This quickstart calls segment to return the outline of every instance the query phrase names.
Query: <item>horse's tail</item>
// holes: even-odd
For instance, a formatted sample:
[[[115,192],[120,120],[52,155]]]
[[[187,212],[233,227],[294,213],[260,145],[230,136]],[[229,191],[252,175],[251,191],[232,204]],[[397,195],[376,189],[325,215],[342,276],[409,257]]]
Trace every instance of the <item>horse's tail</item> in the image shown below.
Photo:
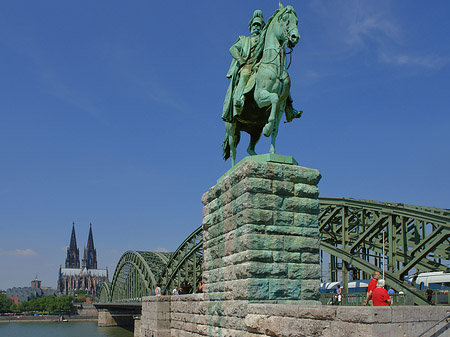
[[[226,134],[222,144],[223,148],[223,158],[225,162],[229,157],[230,159],[230,147],[228,134]]]

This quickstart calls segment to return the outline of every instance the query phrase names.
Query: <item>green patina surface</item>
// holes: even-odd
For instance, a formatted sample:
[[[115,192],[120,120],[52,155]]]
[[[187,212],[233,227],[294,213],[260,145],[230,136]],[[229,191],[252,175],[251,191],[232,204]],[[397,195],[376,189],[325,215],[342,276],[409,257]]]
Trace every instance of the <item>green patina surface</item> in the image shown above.
[[[259,10],[255,10],[249,24],[250,36],[240,36],[229,50],[233,59],[227,75],[230,81],[223,106],[222,118],[225,123],[226,134],[223,143],[223,157],[226,161],[231,156],[232,166],[235,166],[236,148],[240,140],[240,132],[245,130],[250,136],[250,142],[246,152],[251,155],[256,155],[255,148],[262,134],[271,138],[269,153],[275,154],[275,145],[280,122],[284,114],[288,123],[302,115],[302,111],[298,111],[293,108],[293,101],[289,91],[291,82],[287,71],[286,52],[288,48],[292,50],[301,38],[297,26],[298,22],[297,15],[292,6],[283,7],[280,3],[273,16],[265,23],[263,13]]]

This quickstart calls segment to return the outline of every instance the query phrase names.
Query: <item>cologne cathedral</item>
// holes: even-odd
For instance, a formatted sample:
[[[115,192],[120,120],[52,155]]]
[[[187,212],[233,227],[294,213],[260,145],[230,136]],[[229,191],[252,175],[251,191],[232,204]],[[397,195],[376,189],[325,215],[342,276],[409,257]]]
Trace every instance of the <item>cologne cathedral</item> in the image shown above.
[[[84,248],[84,254],[80,268],[80,257],[79,250],[77,246],[74,223],[73,224],[70,245],[67,249],[67,256],[64,269],[60,265],[58,283],[57,289],[59,294],[69,295],[73,295],[76,290],[84,290],[85,294],[90,295],[97,296],[100,290],[101,284],[109,280],[108,271],[107,269],[97,269],[97,259],[96,250],[94,247],[94,243],[92,231],[92,223],[90,226],[87,247]]]

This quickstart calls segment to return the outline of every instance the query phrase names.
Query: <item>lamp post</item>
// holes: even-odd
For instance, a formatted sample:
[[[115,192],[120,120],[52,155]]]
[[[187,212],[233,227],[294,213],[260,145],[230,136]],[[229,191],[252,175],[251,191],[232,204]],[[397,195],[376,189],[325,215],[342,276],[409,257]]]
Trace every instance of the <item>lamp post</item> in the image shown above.
[[[384,280],[385,278],[385,232],[383,229],[382,236],[383,245],[382,248],[383,262],[382,277]]]

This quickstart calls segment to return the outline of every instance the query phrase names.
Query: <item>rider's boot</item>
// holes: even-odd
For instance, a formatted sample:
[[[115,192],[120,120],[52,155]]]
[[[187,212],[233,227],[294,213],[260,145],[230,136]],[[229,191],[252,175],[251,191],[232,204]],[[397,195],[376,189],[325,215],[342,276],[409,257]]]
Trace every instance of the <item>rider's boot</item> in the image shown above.
[[[238,115],[241,115],[244,105],[244,98],[242,95],[240,98],[236,99],[235,104],[234,102],[235,108],[235,109]]]

